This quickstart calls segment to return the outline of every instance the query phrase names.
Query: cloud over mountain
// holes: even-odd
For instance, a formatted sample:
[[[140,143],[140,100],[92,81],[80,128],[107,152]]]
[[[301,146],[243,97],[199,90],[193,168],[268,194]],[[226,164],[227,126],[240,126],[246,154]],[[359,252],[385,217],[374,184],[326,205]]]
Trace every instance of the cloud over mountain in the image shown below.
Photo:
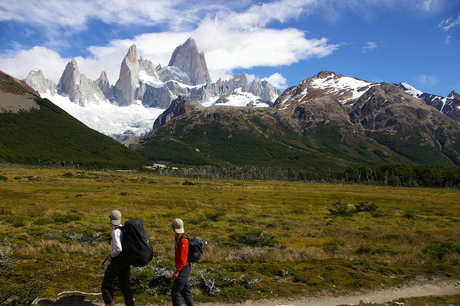
[[[395,0],[348,0],[338,1],[290,0],[262,1],[248,0],[231,2],[220,0],[171,1],[161,0],[140,0],[134,5],[123,0],[106,1],[73,0],[25,1],[4,0],[0,4],[0,21],[5,28],[4,46],[0,49],[0,65],[2,69],[19,78],[25,78],[30,70],[42,69],[47,77],[57,82],[66,63],[73,58],[77,59],[83,73],[92,79],[97,78],[100,71],[105,70],[110,81],[116,82],[118,61],[129,46],[136,44],[140,55],[164,66],[168,64],[169,56],[177,45],[191,37],[199,44],[207,59],[211,79],[227,78],[243,69],[272,69],[264,74],[256,74],[261,79],[278,72],[292,85],[299,81],[286,76],[292,72],[273,70],[288,67],[304,61],[328,58],[336,54],[342,58],[351,53],[340,53],[344,48],[369,42],[378,42],[379,47],[385,45],[374,37],[375,33],[365,32],[356,39],[361,41],[350,41],[341,37],[356,33],[356,29],[348,32],[340,27],[345,23],[359,19],[371,24],[383,20],[383,16],[399,15],[402,11],[407,18],[420,18],[441,11],[457,11],[458,4],[453,0],[408,0],[403,2]],[[458,17],[451,13],[440,16],[435,27],[446,35],[438,26],[443,19],[442,28],[452,29],[458,22]],[[333,68],[342,71],[341,67],[323,65],[320,69]],[[46,60],[47,67],[35,63]],[[399,32],[387,27],[392,34]],[[447,41],[456,38],[449,34]],[[317,71],[318,67],[314,67],[310,73]],[[384,75],[377,79],[387,79]],[[394,44],[401,48],[400,42]]]

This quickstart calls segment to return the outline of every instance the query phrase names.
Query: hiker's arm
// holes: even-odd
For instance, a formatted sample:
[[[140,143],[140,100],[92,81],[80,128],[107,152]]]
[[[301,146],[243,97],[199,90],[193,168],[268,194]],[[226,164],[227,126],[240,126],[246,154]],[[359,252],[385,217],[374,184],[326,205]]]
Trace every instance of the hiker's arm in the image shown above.
[[[188,259],[188,255],[189,243],[187,239],[181,239],[180,244],[178,250],[176,250],[175,263],[176,270],[171,278],[176,279],[179,273],[185,266],[189,264]]]
[[[121,242],[122,238],[122,234],[121,230],[117,229],[115,229],[112,233],[111,253],[109,257],[111,259],[118,256],[122,251],[122,244]]]

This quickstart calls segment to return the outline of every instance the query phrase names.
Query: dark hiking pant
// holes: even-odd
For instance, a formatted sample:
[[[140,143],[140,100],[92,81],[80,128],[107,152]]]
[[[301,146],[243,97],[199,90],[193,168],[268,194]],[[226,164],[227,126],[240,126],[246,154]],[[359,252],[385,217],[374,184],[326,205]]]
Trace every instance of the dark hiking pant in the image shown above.
[[[193,298],[190,286],[188,282],[189,277],[191,270],[191,264],[185,266],[174,281],[171,293],[172,300],[173,306],[181,306],[182,304],[181,299],[181,295],[183,297],[187,306],[194,306]]]
[[[124,297],[125,305],[128,306],[134,306],[133,295],[130,285],[130,265],[123,260],[120,255],[117,257],[113,258],[111,262],[105,271],[101,289],[102,289],[102,296],[105,304],[110,304],[114,302],[113,295],[113,288],[112,284],[116,277],[118,278],[119,285]]]

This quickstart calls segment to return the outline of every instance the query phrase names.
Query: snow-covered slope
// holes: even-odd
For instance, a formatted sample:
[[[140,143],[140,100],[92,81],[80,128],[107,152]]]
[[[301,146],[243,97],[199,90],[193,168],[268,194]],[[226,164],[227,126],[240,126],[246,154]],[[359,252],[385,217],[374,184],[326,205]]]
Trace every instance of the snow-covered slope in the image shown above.
[[[68,98],[57,94],[53,94],[48,91],[45,93],[40,93],[41,96],[48,99],[87,126],[104,134],[112,137],[119,141],[122,141],[128,138],[142,135],[150,131],[156,118],[164,111],[164,109],[143,107],[141,103],[124,107],[120,107],[113,104],[106,100],[101,100],[93,101],[85,106],[81,106],[73,102]]]
[[[321,71],[318,75],[304,80],[297,86],[292,87],[287,90],[279,97],[275,103],[275,106],[281,109],[284,109],[294,104],[299,104],[306,103],[318,97],[333,96],[342,104],[348,104],[360,98],[366,91],[375,86],[378,86],[379,84],[361,80],[353,77],[348,77],[328,71]]]
[[[407,93],[417,98],[420,98],[423,93],[423,92],[417,89],[409,84],[402,82],[398,85],[401,89],[402,89]]]
[[[201,104],[206,107],[215,105],[222,106],[245,107],[270,107],[271,105],[266,102],[262,101],[260,97],[253,94],[249,92],[244,92],[241,88],[237,88],[231,93],[223,97],[216,96],[212,97],[207,101]]]

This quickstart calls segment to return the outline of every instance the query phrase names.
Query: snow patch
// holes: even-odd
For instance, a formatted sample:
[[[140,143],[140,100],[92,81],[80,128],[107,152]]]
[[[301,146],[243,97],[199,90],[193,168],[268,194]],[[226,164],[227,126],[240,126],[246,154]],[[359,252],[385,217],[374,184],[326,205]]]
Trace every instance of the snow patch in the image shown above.
[[[242,88],[236,88],[230,95],[224,98],[228,101],[222,104],[216,104],[219,105],[238,107],[245,107],[249,106],[260,107],[268,107],[270,106],[266,103],[260,102],[260,97],[248,92],[244,92],[243,93]]]
[[[352,92],[352,97],[347,99],[341,100],[340,102],[344,103],[350,100],[358,99],[370,88],[377,84],[365,81],[350,77],[345,77],[345,76],[337,78],[336,79],[335,74],[333,77],[323,78],[314,79],[311,83],[312,87],[321,89],[330,94],[339,94],[342,92]]]
[[[215,106],[213,105],[219,106],[242,107],[246,107],[250,106],[255,107],[270,107],[270,105],[264,102],[260,102],[260,97],[253,94],[249,92],[243,92],[241,88],[236,88],[232,93],[227,96],[221,98],[227,101],[223,103],[217,103],[220,97],[216,96],[212,97],[205,101],[201,103],[202,106],[206,107]]]
[[[399,83],[404,87],[404,91],[409,94],[415,97],[419,98],[423,93],[423,92],[410,85],[406,83]]]
[[[165,83],[160,80],[159,78],[149,75],[146,71],[142,70],[141,70],[139,74],[139,78],[140,82],[144,83],[154,88],[161,88],[165,86]]]

